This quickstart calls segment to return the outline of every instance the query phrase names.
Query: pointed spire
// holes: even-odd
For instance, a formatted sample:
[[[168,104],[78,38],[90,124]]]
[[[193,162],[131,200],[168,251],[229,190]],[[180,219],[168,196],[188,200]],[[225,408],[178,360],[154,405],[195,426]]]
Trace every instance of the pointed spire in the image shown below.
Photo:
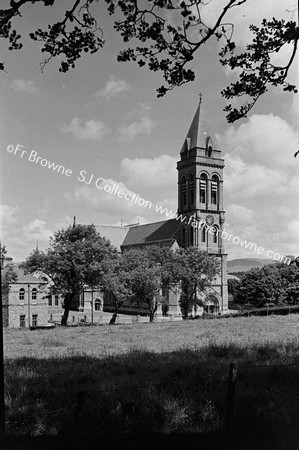
[[[73,224],[73,228],[77,227],[76,226],[76,217],[74,216]]]
[[[202,92],[199,95],[199,103],[191,124],[180,153],[183,153],[194,148],[201,148],[206,149],[207,145],[207,140],[209,137],[212,142],[213,148],[219,150],[219,145],[215,136],[210,130],[208,124],[203,108],[202,99]]]
[[[37,239],[36,246],[36,250],[34,251],[39,252],[38,244],[38,240]]]

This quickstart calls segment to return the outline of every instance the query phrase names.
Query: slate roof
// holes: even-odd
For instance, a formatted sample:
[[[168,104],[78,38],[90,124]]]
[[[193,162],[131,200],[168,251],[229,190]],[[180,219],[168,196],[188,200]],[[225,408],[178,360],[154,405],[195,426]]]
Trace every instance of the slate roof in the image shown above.
[[[108,225],[95,225],[96,229],[102,237],[104,237],[109,240],[112,245],[116,247],[119,251],[121,250],[121,246],[126,237],[127,234],[129,230],[129,227],[112,226]]]
[[[190,127],[184,142],[180,154],[187,150],[191,150],[193,148],[206,148],[207,137],[210,137],[212,140],[212,145],[214,150],[220,150],[220,147],[215,135],[209,130],[208,121],[202,106],[202,103],[200,102],[197,109]]]
[[[40,277],[34,276],[33,275],[29,273],[25,274],[24,269],[15,264],[9,264],[4,268],[3,272],[5,275],[5,273],[8,269],[8,268],[12,266],[14,271],[17,275],[17,280],[12,284],[22,284],[27,283],[40,285],[43,281]]]
[[[128,233],[125,238],[122,247],[137,245],[145,245],[153,242],[167,240],[177,239],[177,233],[180,228],[180,223],[175,218],[170,220],[152,223],[131,227],[129,229]]]

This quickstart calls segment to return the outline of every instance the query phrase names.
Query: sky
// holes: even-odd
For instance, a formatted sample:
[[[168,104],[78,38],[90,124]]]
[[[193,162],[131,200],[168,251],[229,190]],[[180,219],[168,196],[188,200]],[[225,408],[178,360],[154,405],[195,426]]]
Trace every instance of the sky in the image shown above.
[[[41,73],[39,65],[43,58],[38,45],[26,37],[29,33],[62,17],[62,6],[73,2],[66,0],[51,8],[30,4],[23,8],[22,18],[16,18],[15,25],[23,36],[24,48],[20,51],[8,52],[6,40],[1,41],[1,61],[5,61],[6,71],[0,73],[1,241],[15,261],[23,261],[38,244],[40,251],[48,247],[50,237],[57,230],[71,225],[75,215],[77,223],[119,225],[166,220],[166,216],[154,210],[156,204],[175,212],[177,208],[177,173],[176,166],[181,148],[197,107],[200,93],[210,129],[217,135],[225,161],[224,182],[225,229],[228,233],[282,255],[299,255],[299,158],[293,155],[299,148],[299,95],[284,93],[280,88],[272,89],[260,99],[247,118],[228,125],[223,110],[225,103],[219,92],[236,77],[222,67],[218,60],[219,42],[209,42],[196,57],[192,64],[196,74],[195,81],[173,90],[161,98],[157,98],[156,90],[163,82],[162,76],[130,63],[117,63],[117,53],[123,46],[120,36],[113,30],[113,19],[109,17],[102,1],[96,5],[96,15],[103,30],[106,43],[103,49],[94,55],[86,55],[76,64],[76,68],[64,74],[58,71],[59,61],[50,61]],[[235,24],[235,38],[241,49],[250,41],[249,23],[259,24],[263,18],[282,17],[290,20],[297,2],[293,0],[248,0],[243,6],[233,9],[229,18]],[[256,258],[265,256],[235,244],[231,241],[225,243],[229,259],[249,257]],[[142,206],[104,191],[104,185],[116,186],[146,200],[146,204]],[[220,5],[225,0],[213,0],[202,11],[208,24],[212,24]],[[299,66],[297,58],[291,70],[289,80],[299,86]],[[274,57],[282,65],[290,51],[286,48]]]

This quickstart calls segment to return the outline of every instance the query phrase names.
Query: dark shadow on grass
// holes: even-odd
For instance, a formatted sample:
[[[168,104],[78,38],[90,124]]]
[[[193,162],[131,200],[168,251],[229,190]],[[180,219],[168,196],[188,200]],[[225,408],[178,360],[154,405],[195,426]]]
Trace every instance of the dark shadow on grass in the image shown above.
[[[163,442],[174,438],[190,443],[190,448],[204,442],[204,448],[230,448],[220,446],[225,443],[238,444],[240,449],[252,447],[245,446],[254,438],[254,442],[273,442],[271,448],[292,448],[292,440],[296,439],[299,413],[299,363],[298,350],[291,347],[257,346],[245,348],[234,345],[219,346],[211,345],[205,349],[193,351],[185,350],[161,354],[137,350],[124,355],[95,358],[87,356],[78,356],[63,358],[23,358],[6,360],[5,381],[7,446],[14,442],[15,448],[34,448],[35,443],[45,440],[43,448],[48,448],[46,442],[57,446],[64,443],[76,445],[80,442],[92,443],[98,437],[111,444],[114,440],[115,448],[133,445],[129,440],[142,443],[141,448],[146,448],[158,438],[158,449]],[[239,363],[237,379],[233,428],[230,435],[225,431],[227,380],[229,365],[233,360]],[[270,362],[276,367],[252,367],[257,364],[266,365]],[[27,442],[29,447],[18,447],[18,442],[21,446]],[[286,362],[298,366],[285,366]],[[208,447],[214,442],[217,447]],[[290,447],[283,447],[287,441]]]

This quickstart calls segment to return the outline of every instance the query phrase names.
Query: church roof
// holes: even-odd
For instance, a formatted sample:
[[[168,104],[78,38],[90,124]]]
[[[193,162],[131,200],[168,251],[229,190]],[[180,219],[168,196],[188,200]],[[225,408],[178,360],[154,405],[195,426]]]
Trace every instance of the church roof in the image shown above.
[[[129,228],[128,234],[126,236],[122,246],[144,245],[149,244],[152,242],[162,241],[176,239],[177,237],[177,233],[180,228],[180,223],[175,219],[141,225]]]
[[[104,237],[110,241],[110,243],[120,251],[121,250],[121,246],[125,239],[127,234],[128,234],[130,228],[128,227],[115,226],[105,225],[96,225],[95,227],[96,229],[102,237]]]
[[[202,148],[206,149],[207,143],[207,138],[210,137],[212,141],[212,145],[213,149],[219,150],[219,144],[214,134],[209,128],[207,118],[203,109],[202,102],[200,101],[192,122],[184,142],[180,153],[182,153],[193,148]]]

